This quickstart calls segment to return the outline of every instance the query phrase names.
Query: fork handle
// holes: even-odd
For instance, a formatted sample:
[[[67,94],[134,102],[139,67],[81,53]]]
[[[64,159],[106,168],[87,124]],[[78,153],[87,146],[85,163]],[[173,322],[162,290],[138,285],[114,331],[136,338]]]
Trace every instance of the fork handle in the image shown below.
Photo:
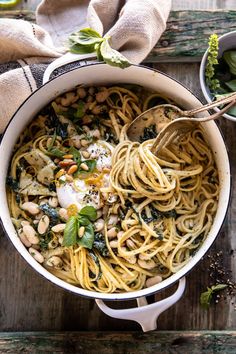
[[[236,100],[236,93],[235,91],[232,95],[225,97],[222,98],[218,100],[207,104],[202,106],[202,107],[186,111],[182,111],[181,114],[183,116],[192,116],[196,114],[197,113],[213,108],[223,104],[231,102]]]
[[[227,105],[219,111],[213,114],[206,117],[192,118],[190,119],[192,120],[200,122],[206,122],[212,120],[214,120],[221,116],[226,112],[234,105],[236,104],[236,95],[234,100],[233,100]]]

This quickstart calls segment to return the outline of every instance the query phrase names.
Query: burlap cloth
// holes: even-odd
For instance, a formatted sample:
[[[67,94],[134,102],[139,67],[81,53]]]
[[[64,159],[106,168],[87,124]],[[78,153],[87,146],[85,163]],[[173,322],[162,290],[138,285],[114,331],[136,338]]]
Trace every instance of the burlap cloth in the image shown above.
[[[90,0],[62,0],[58,1],[52,0],[43,0],[38,7],[36,14],[37,25],[22,20],[0,19],[0,133],[4,130],[10,118],[19,106],[34,90],[42,84],[42,76],[48,64],[53,60],[66,52],[66,44],[68,36],[73,32],[85,27],[91,27],[102,35],[107,34],[111,36],[111,44],[114,49],[118,50],[132,62],[138,64],[145,58],[157,42],[165,28],[171,5],[171,0]]]

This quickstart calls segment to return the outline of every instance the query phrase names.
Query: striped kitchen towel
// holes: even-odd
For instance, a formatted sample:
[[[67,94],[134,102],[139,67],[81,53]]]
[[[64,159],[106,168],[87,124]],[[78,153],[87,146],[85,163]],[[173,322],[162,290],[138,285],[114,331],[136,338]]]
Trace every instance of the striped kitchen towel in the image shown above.
[[[43,0],[38,7],[36,15],[38,25],[22,20],[0,19],[0,133],[3,131],[11,117],[24,100],[35,90],[42,85],[43,74],[48,64],[66,51],[66,41],[69,34],[86,26],[94,29],[102,35],[106,34],[111,36],[113,49],[118,50],[132,62],[136,64],[141,62],[148,54],[157,42],[165,28],[171,5],[171,0],[86,0]],[[81,66],[87,62],[79,62],[68,66]],[[53,75],[60,73],[63,68]]]

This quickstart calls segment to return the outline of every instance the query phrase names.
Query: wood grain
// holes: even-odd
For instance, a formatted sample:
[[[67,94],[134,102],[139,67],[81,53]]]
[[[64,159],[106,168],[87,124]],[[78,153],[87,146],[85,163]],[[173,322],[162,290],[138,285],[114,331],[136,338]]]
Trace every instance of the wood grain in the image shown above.
[[[236,350],[236,332],[220,331],[210,332],[206,331],[196,332],[192,331],[187,333],[181,332],[153,332],[146,334],[134,332],[120,332],[114,333],[92,332],[83,332],[37,333],[4,333],[0,334],[0,352],[9,354],[22,353],[26,354],[47,353],[54,353],[67,354],[72,353],[95,354],[99,353],[108,354],[155,354],[212,354],[218,353],[227,354],[235,354]]]
[[[94,300],[79,297],[55,286],[37,274],[21,257],[14,248],[0,227],[0,331],[100,331],[97,336],[93,333],[52,333],[0,334],[0,353],[14,353],[18,352],[29,353],[39,352],[44,353],[49,352],[68,353],[72,352],[91,353],[95,352],[108,353],[167,353],[236,353],[235,342],[235,332],[193,333],[164,333],[156,331],[149,334],[142,334],[139,326],[133,322],[116,320],[105,316],[96,306]],[[236,249],[235,227],[236,221],[236,183],[233,177],[232,182],[232,197],[227,219],[218,237],[211,250],[187,277],[187,288],[183,298],[173,307],[161,315],[158,321],[158,329],[163,331],[172,330],[201,330],[206,329],[213,330],[234,329],[236,325],[235,296],[226,296],[217,304],[213,303],[209,310],[203,310],[199,303],[200,293],[205,290],[207,286],[212,285],[218,279],[210,277],[211,260],[208,256],[213,256],[222,251],[222,262],[224,269],[229,270],[229,278],[236,281],[235,253]],[[192,90],[198,98],[203,98],[200,89],[198,76],[199,64],[195,63],[175,64],[157,63],[151,65],[177,79]],[[170,16],[173,25],[177,21],[177,29],[170,27],[165,35],[172,33],[177,47],[178,37],[184,42],[191,33],[198,39],[198,34],[209,31],[207,26],[194,15],[196,28],[192,25],[188,26],[190,13],[185,11],[181,11]],[[236,1],[201,0],[173,0],[173,10],[198,9],[236,8]],[[236,176],[236,125],[232,121],[222,120],[219,124],[223,132],[229,152],[232,169],[232,176]],[[17,17],[34,21],[34,14],[30,12],[23,12],[0,12],[0,17]],[[218,28],[229,25],[222,14],[220,22],[210,19],[209,24]],[[21,8],[32,9],[38,1],[22,1]],[[168,289],[160,294],[156,294],[155,298],[159,299],[170,293],[174,289]],[[231,17],[231,24],[235,26],[235,11],[227,12]],[[126,302],[121,304],[116,303],[112,306],[128,307],[134,302]],[[123,332],[131,330],[136,331],[135,335]],[[122,331],[123,333],[107,333],[107,331]],[[150,56],[148,60],[159,61],[156,55],[153,60]],[[205,50],[203,41],[199,50]],[[193,39],[191,45],[194,49],[195,44]],[[185,43],[186,47],[189,52],[189,44]],[[170,51],[171,46],[167,46],[166,50]],[[184,58],[190,59],[189,53]],[[218,10],[219,16],[223,12]]]
[[[230,31],[236,30],[236,11],[229,10],[205,11],[189,11],[172,11],[169,17],[166,30],[156,45],[144,61],[145,63],[178,62],[199,62],[201,59],[208,45],[209,36],[213,33],[217,33],[219,36]],[[34,12],[25,10],[23,11],[19,10],[17,11],[0,11],[0,18],[14,18],[23,19],[28,21],[35,22],[35,16]]]

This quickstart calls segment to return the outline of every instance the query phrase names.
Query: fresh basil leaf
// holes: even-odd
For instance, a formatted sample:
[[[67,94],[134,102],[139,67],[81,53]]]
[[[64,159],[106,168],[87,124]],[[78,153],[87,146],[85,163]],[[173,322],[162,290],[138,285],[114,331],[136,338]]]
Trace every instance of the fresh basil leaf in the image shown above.
[[[103,57],[101,53],[101,46],[102,42],[100,43],[95,45],[95,49],[97,56],[98,61],[102,62],[103,61]]]
[[[80,216],[86,216],[91,221],[95,221],[97,218],[97,210],[92,206],[86,206],[82,208],[79,213]]]
[[[81,162],[81,155],[79,151],[79,149],[78,151],[75,147],[71,147],[69,151],[70,152],[68,153],[73,155],[73,160],[79,165]]]
[[[90,28],[86,28],[74,33],[72,33],[69,37],[69,48],[71,52],[81,54],[91,53],[95,51],[95,45],[103,41],[103,39],[98,32]]]
[[[78,219],[79,226],[86,226],[90,224],[91,223],[89,219],[87,218],[89,217],[81,216],[79,214]]]
[[[49,154],[56,157],[61,158],[67,153],[63,152],[57,148],[52,148],[49,150]]]
[[[76,43],[77,44],[70,45],[69,48],[70,52],[77,54],[84,54],[96,52],[95,51],[93,43],[92,45],[83,45]]]
[[[225,84],[230,90],[234,92],[235,90],[236,92],[236,79],[230,81],[226,82],[225,83]]]
[[[97,32],[94,30],[90,28],[85,28],[78,31],[79,32],[72,33],[69,37],[69,42],[73,44],[73,43],[77,43],[83,45],[95,45],[95,44],[103,41],[103,39],[101,35]]]
[[[214,293],[224,289],[229,285],[226,284],[219,284],[211,286],[211,288],[207,287],[207,291],[202,293],[200,296],[200,303],[204,308],[208,308],[209,307],[212,300],[212,298]]]
[[[122,68],[122,69],[130,66],[131,64],[122,54],[115,50],[111,48],[111,47],[108,41],[108,38],[104,38],[104,40],[101,44],[100,49],[101,55],[106,63],[112,66],[116,66]]]
[[[78,243],[79,245],[89,249],[92,249],[94,240],[94,229],[92,224],[90,223],[89,225],[85,226],[85,230],[84,234],[82,238],[78,239]]]
[[[211,288],[206,288],[208,289],[207,291],[202,293],[200,296],[200,303],[204,308],[208,308],[210,305],[212,299],[212,295],[213,293]]]
[[[216,284],[218,285],[213,285],[211,288],[213,292],[219,291],[224,289],[228,287],[228,285],[226,284]]]
[[[78,229],[77,222],[77,217],[75,216],[71,216],[68,221],[67,220],[66,226],[64,231],[63,246],[67,246],[67,247],[75,245],[77,241],[77,233]]]

